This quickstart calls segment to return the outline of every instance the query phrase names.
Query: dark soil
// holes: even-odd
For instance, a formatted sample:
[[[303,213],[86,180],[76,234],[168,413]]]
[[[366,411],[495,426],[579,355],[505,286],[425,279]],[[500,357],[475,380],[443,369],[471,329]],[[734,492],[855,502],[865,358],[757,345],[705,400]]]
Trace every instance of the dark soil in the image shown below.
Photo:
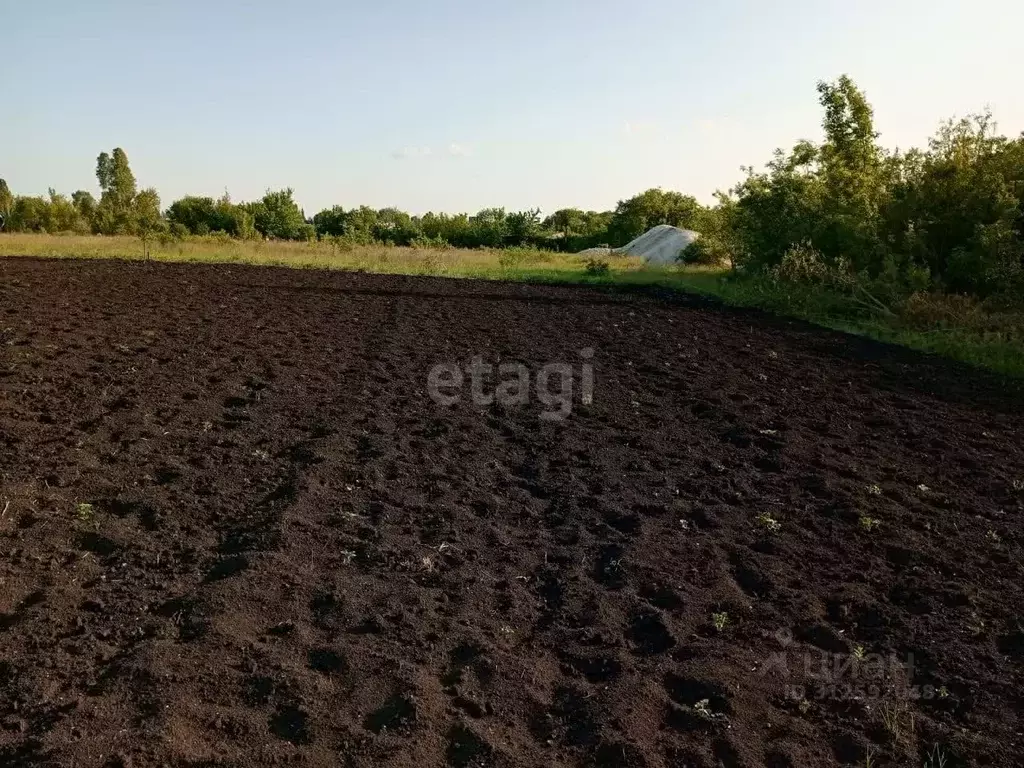
[[[920,766],[939,749],[947,766],[1019,766],[1024,749],[1024,623],[1022,399],[1017,385],[947,362],[753,313],[718,309],[693,299],[571,288],[240,267],[4,259],[0,269],[0,766],[690,766],[710,768],[861,765]],[[576,401],[569,419],[550,422],[535,395],[526,406],[474,405],[467,395],[447,409],[427,397],[427,373],[439,361],[523,362],[535,376],[546,362],[572,363],[578,379],[584,347],[594,347],[594,403]]]

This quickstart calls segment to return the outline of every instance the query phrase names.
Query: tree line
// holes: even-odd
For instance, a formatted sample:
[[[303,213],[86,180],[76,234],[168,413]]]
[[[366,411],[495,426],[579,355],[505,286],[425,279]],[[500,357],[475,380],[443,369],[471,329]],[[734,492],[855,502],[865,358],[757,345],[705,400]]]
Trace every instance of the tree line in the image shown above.
[[[790,151],[778,150],[763,171],[744,167],[745,177],[733,189],[717,193],[715,205],[703,206],[693,196],[655,188],[618,203],[614,210],[597,212],[566,208],[543,218],[539,210],[513,211],[491,207],[472,214],[428,213],[418,217],[394,208],[329,208],[307,217],[289,189],[269,191],[258,201],[236,203],[224,197],[185,196],[162,211],[155,189],[138,190],[124,150],[99,154],[96,172],[101,198],[81,189],[68,198],[51,189],[47,197],[15,196],[0,179],[0,209],[8,230],[141,235],[173,238],[219,233],[238,238],[264,238],[464,247],[532,246],[573,252],[598,245],[620,246],[657,224],[667,223],[703,233],[686,257],[707,261],[728,261],[743,272],[852,290],[871,288],[873,301],[927,289],[983,295],[1023,292],[1024,282],[1024,139],[999,136],[989,113],[945,122],[924,149],[886,151],[878,142],[872,107],[849,77],[818,83],[818,99],[823,111],[823,142],[799,141]]]
[[[7,231],[123,235],[199,236],[220,233],[237,238],[266,238],[286,240],[340,239],[356,244],[381,243],[402,246],[421,244],[467,248],[529,246],[573,251],[603,244],[623,245],[659,222],[695,227],[708,210],[693,197],[655,188],[619,204],[615,211],[598,212],[564,208],[543,219],[539,209],[512,212],[502,208],[488,208],[473,214],[428,213],[417,217],[395,208],[374,209],[366,206],[348,209],[336,205],[308,217],[295,200],[293,189],[270,190],[258,201],[234,203],[227,194],[218,199],[189,195],[175,201],[163,212],[155,189],[139,190],[123,148],[98,156],[96,176],[102,193],[98,202],[90,191],[79,190],[69,198],[51,189],[47,197],[14,196],[0,178],[0,214],[5,215]]]

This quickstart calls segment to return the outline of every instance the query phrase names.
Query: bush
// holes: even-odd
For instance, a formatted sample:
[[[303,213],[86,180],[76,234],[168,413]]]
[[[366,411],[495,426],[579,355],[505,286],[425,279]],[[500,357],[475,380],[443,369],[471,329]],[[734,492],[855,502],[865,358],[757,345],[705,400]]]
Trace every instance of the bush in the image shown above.
[[[585,274],[589,276],[607,276],[610,272],[610,264],[605,260],[597,258],[590,258],[586,260]]]
[[[410,248],[419,249],[448,250],[452,248],[451,244],[441,236],[428,237],[428,236],[421,235],[414,238],[410,242]]]
[[[689,244],[679,255],[678,260],[683,263],[716,266],[731,262],[731,258],[724,244],[715,236],[703,235],[696,240]]]
[[[791,247],[784,253],[780,262],[768,270],[770,277],[777,281],[812,286],[825,286],[843,289],[848,289],[852,287],[853,280],[845,263],[830,264],[826,262],[820,253],[808,244],[802,244]]]
[[[510,269],[541,263],[548,263],[555,257],[553,252],[543,250],[527,246],[513,246],[498,250],[499,255],[498,259],[500,267]]]
[[[188,227],[178,222],[171,222],[168,227],[160,230],[157,235],[157,239],[161,246],[167,246],[184,242],[189,233]]]

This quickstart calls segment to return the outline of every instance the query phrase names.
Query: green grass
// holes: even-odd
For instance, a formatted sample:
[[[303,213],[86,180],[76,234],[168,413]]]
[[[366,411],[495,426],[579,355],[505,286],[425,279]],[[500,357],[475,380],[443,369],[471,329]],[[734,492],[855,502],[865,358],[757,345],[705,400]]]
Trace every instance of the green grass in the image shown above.
[[[722,274],[684,274],[679,279],[685,289],[716,296],[732,306],[753,307],[803,319],[818,325],[940,355],[1015,377],[1024,378],[1024,306],[1012,308],[990,308],[980,302],[971,302],[965,307],[959,298],[929,295],[896,310],[896,317],[885,317],[867,312],[844,297],[825,291],[756,280],[726,280]]]
[[[380,245],[345,247],[323,243],[240,241],[216,237],[190,238],[180,243],[151,243],[151,258],[156,261],[266,265],[413,275],[431,275],[535,282],[658,287],[717,297],[728,305],[763,309],[782,315],[799,318],[827,327],[934,353],[1016,377],[1024,377],[1024,309],[992,309],[976,303],[955,302],[939,297],[929,297],[922,307],[887,318],[868,314],[842,297],[823,291],[756,280],[730,280],[726,269],[697,266],[650,268],[633,258],[609,257],[609,274],[587,274],[587,258],[531,249],[487,250],[404,248]],[[138,238],[6,233],[0,234],[0,256],[30,256],[60,258],[110,258],[141,259],[144,251]]]

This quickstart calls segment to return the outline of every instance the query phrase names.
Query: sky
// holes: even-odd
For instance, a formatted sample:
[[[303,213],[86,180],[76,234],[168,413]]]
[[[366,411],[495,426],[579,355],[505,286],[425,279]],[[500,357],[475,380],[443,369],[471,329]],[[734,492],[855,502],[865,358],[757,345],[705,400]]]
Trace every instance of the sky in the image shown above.
[[[607,210],[623,199],[656,185],[694,195],[704,202],[742,178],[741,165],[763,166],[775,148],[822,135],[815,83],[847,73],[868,94],[885,147],[923,146],[942,120],[991,108],[1002,134],[1024,131],[1023,48],[1024,4],[1016,0],[718,0],[518,0],[511,2],[448,0],[291,0],[200,0],[51,0],[34,3],[0,0],[0,45],[6,65],[0,97],[0,173],[16,195],[97,190],[94,159],[102,151],[124,147],[140,187],[156,187],[165,206],[185,193],[253,200],[270,188],[292,187],[307,216],[332,205],[394,206],[413,213],[475,211],[486,207]]]

